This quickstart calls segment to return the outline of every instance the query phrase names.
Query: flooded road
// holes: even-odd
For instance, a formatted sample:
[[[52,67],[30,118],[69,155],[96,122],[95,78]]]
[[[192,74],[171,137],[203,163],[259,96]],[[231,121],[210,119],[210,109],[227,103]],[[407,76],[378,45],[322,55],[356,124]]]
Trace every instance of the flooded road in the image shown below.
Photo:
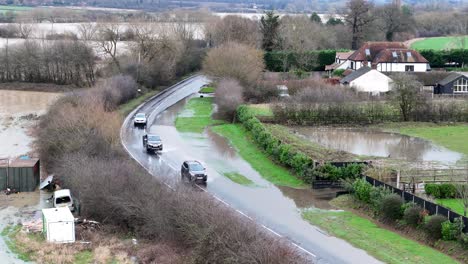
[[[14,157],[28,153],[31,149],[31,144],[33,140],[30,129],[35,123],[40,115],[44,113],[49,105],[59,97],[59,94],[55,93],[20,91],[4,90],[0,90],[0,158]]]
[[[370,129],[348,128],[318,127],[293,127],[292,129],[301,136],[328,148],[344,151],[359,155],[382,157],[386,157],[394,159],[399,159],[410,162],[434,162],[446,165],[453,165],[463,157],[462,153],[458,153],[436,145],[429,141],[396,133],[391,133]]]
[[[266,227],[275,235],[288,238],[313,256],[316,263],[381,263],[364,251],[356,248],[342,240],[328,235],[316,227],[303,220],[301,216],[301,209],[316,205],[326,206],[329,193],[313,193],[311,189],[300,190],[284,187],[278,187],[263,179],[247,162],[240,158],[224,139],[208,131],[202,134],[179,133],[174,126],[174,120],[178,113],[184,106],[187,97],[197,92],[202,85],[209,81],[200,75],[180,85],[167,96],[155,98],[137,111],[149,114],[149,130],[160,135],[164,143],[164,151],[159,155],[148,155],[142,148],[142,135],[146,132],[142,129],[134,128],[131,119],[127,119],[121,132],[122,141],[129,152],[137,161],[155,176],[162,175],[169,185],[179,182],[181,165],[184,160],[199,160],[207,166],[208,180],[205,189],[217,199],[258,223]],[[245,186],[233,182],[223,175],[226,172],[238,172],[254,182],[254,186]]]

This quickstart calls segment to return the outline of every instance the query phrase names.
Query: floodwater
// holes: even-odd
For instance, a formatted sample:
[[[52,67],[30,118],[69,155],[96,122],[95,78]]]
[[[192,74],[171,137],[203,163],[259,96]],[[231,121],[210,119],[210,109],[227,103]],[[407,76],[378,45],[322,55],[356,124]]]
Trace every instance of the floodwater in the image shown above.
[[[429,141],[420,138],[412,137],[396,133],[391,133],[370,129],[348,128],[318,127],[293,127],[292,130],[304,137],[310,140],[328,148],[344,151],[359,155],[385,157],[404,160],[410,162],[421,162],[419,161],[435,162],[443,164],[454,164],[464,156],[461,154],[436,145]]]
[[[4,158],[13,157],[25,154],[31,151],[31,145],[33,139],[31,135],[31,127],[37,122],[38,116],[44,113],[49,105],[58,98],[59,94],[54,93],[19,91],[7,90],[0,90],[0,158]]]

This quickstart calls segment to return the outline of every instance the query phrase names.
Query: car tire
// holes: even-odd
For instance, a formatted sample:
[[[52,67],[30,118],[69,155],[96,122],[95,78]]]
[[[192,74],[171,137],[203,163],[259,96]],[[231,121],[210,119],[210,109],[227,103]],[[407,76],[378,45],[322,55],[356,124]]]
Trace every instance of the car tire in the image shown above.
[[[206,184],[207,181],[207,177],[204,177],[203,180]]]

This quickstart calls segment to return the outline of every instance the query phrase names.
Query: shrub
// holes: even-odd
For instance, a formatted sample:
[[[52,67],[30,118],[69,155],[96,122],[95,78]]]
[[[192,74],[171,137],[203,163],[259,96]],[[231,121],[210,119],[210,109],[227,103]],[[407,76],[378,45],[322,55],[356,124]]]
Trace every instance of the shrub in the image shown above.
[[[352,186],[355,197],[360,200],[364,202],[369,203],[370,201],[370,195],[372,188],[373,188],[371,184],[370,184],[363,178],[355,180]]]
[[[426,184],[425,187],[425,193],[434,197],[435,198],[439,199],[450,198],[456,198],[457,196],[457,192],[455,184],[447,183],[445,184]]]
[[[435,216],[431,216],[425,225],[425,229],[428,235],[432,238],[436,240],[440,239],[442,236],[442,223],[443,223],[448,220],[447,219],[446,217],[439,215],[433,215]]]
[[[461,233],[459,240],[460,243],[464,249],[468,249],[468,234],[464,233]]]
[[[423,219],[422,212],[422,208],[421,208],[417,206],[413,205],[405,209],[403,217],[403,219],[405,222],[407,224],[411,226],[415,227],[422,223]]]
[[[403,201],[401,197],[395,194],[391,194],[383,198],[382,202],[381,203],[381,208],[382,216],[387,220],[394,221],[400,219],[401,219],[402,215],[401,208],[403,204]]]
[[[449,220],[446,221],[442,223],[442,227],[441,231],[442,235],[442,239],[447,241],[451,240],[455,240],[459,238],[461,234],[464,227],[463,221],[459,218],[457,218],[453,223]]]
[[[217,89],[215,91],[215,101],[218,107],[216,113],[217,117],[225,120],[232,121],[235,116],[236,109],[243,101],[242,95],[243,91],[243,87],[239,83],[237,80],[231,79],[224,79],[219,82]]]
[[[381,205],[382,202],[384,198],[391,194],[391,191],[388,189],[381,186],[382,187],[373,187],[370,192],[370,203],[374,211],[378,212],[382,206]]]

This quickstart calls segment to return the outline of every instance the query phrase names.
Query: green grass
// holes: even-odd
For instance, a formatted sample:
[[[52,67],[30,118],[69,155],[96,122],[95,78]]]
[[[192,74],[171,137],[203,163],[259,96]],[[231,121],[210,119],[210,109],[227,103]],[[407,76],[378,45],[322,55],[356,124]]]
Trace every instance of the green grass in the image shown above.
[[[267,155],[257,148],[256,144],[250,139],[247,130],[239,124],[226,124],[212,127],[212,130],[216,133],[229,139],[231,144],[236,148],[240,156],[245,160],[264,178],[274,184],[282,186],[287,186],[297,188],[305,187],[306,185],[300,180],[294,176],[286,169],[280,166],[276,165],[273,161],[269,159]]]
[[[74,263],[77,264],[84,264],[93,263],[93,252],[92,252],[88,250],[85,250],[75,254],[74,258],[75,257]]]
[[[185,132],[202,133],[206,127],[216,122],[211,118],[211,114],[213,109],[213,98],[209,97],[205,97],[203,98],[193,98],[186,104],[184,109],[179,115],[176,119],[175,123],[177,130],[181,132]]]
[[[15,238],[18,233],[21,229],[21,226],[17,225],[12,226],[12,225],[6,227],[2,230],[1,234],[4,238],[6,244],[10,251],[17,256],[18,259],[28,262],[32,260],[31,253],[29,252],[23,252],[17,242]]]
[[[2,13],[9,11],[15,12],[18,11],[28,11],[34,9],[31,7],[22,6],[6,5],[0,5],[0,12],[4,12]]]
[[[413,123],[403,124],[399,123],[397,130],[399,132],[411,136],[423,138],[431,141],[441,146],[445,147],[449,149],[463,154],[468,156],[468,124],[446,125],[439,125],[424,123]]]
[[[464,210],[462,201],[459,199],[436,199],[436,203],[452,210],[461,215],[464,215]]]
[[[243,175],[239,173],[235,172],[226,172],[228,173],[223,173],[223,175],[230,179],[232,181],[241,185],[248,186],[253,186],[255,185],[254,182],[249,179]]]
[[[214,93],[215,91],[215,87],[207,86],[208,87],[204,87],[198,92],[201,93]]]
[[[414,42],[411,46],[411,48],[420,50],[423,49],[444,50],[453,49],[457,49],[462,48],[467,49],[468,47],[468,36],[464,36],[464,47],[462,47],[461,38],[462,37],[451,36],[453,37],[438,37],[428,38],[418,41]]]
[[[152,90],[138,97],[131,100],[126,103],[119,106],[119,112],[120,112],[122,116],[126,116],[133,110],[141,104],[146,100],[152,96],[158,93],[160,91],[154,90]]]
[[[248,106],[250,110],[255,116],[264,117],[273,117],[274,115],[270,105],[266,104],[253,104]]]
[[[445,264],[458,262],[446,255],[438,251],[427,246],[422,245],[414,241],[401,236],[398,234],[379,227],[371,221],[365,218],[360,217],[348,211],[327,211],[316,209],[304,211],[302,214],[303,218],[309,222],[320,227],[328,232],[332,235],[338,237],[347,241],[353,245],[366,251],[371,255],[384,262],[389,263],[403,263],[407,264],[432,263],[436,264],[441,263]],[[343,196],[338,199],[345,199],[347,196]]]

